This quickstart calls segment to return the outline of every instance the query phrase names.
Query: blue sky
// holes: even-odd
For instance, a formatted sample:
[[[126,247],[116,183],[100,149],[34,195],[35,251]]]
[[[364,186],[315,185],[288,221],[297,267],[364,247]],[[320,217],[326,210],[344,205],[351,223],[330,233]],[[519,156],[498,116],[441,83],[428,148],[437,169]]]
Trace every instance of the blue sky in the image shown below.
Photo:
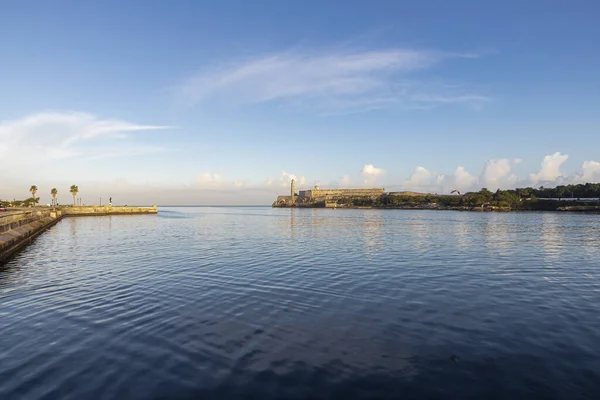
[[[504,187],[600,180],[600,116],[600,52],[598,48],[600,3],[593,1],[513,1],[497,2],[465,1],[343,1],[218,1],[94,1],[4,1],[0,8],[0,198],[24,197],[30,184],[37,184],[45,202],[52,186],[67,194],[69,184],[77,183],[88,203],[114,192],[122,202],[134,203],[142,194],[147,202],[178,204],[236,203],[269,204],[276,193],[282,193],[293,175],[303,188],[320,182],[321,186],[382,186],[386,188],[444,192],[453,188]]]

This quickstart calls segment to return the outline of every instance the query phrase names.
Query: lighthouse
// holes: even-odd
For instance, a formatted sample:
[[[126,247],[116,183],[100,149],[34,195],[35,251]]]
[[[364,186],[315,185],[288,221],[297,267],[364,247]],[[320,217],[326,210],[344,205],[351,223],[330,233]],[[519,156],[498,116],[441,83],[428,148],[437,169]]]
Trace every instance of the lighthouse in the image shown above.
[[[295,202],[295,181],[293,178],[291,181],[291,204],[294,204]]]

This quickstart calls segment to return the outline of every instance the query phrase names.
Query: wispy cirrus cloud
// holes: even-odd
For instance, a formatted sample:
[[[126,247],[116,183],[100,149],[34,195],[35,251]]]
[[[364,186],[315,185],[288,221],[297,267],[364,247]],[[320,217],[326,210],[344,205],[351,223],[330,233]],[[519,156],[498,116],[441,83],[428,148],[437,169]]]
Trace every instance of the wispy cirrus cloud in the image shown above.
[[[90,160],[95,160],[111,158],[124,157],[133,157],[137,156],[162,153],[168,150],[162,146],[157,146],[139,145],[133,146],[129,146],[124,146],[104,149],[100,152],[89,157]]]
[[[79,156],[91,159],[124,156],[130,156],[162,151],[160,147],[147,145],[109,146],[112,141],[125,139],[133,132],[156,130],[170,128],[166,126],[145,125],[133,123],[117,119],[102,119],[88,113],[67,111],[68,112],[43,112],[32,114],[16,120],[0,121],[0,167],[5,163],[14,167],[20,165],[25,161],[28,165],[46,163],[66,158]],[[92,142],[102,145],[91,148],[85,146]]]
[[[430,83],[426,89],[415,80],[409,80],[411,74],[453,58],[475,59],[478,55],[409,49],[388,49],[373,51],[328,51],[316,52],[295,50],[247,59],[202,71],[175,88],[177,96],[187,104],[196,104],[207,100],[231,103],[254,103],[273,102],[314,107],[326,112],[369,110],[390,107],[414,107],[420,104],[479,104],[489,101],[488,97],[468,92],[463,88],[441,86],[432,93]]]

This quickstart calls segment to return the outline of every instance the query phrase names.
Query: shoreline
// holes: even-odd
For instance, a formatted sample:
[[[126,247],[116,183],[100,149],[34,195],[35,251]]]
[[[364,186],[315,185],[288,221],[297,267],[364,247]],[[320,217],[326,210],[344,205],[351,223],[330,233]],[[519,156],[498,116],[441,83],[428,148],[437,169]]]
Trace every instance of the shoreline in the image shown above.
[[[414,210],[437,211],[451,211],[474,212],[554,212],[591,213],[600,213],[600,206],[569,206],[554,208],[516,208],[494,206],[490,207],[430,207],[408,206],[339,206],[309,205],[300,205],[298,206],[272,206],[272,208],[305,209],[366,209],[389,210]]]

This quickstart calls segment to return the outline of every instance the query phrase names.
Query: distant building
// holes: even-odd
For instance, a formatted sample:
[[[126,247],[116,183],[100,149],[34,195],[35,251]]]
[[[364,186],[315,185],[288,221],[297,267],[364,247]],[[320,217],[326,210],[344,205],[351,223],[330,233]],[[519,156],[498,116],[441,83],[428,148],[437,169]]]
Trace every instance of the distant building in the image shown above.
[[[321,189],[318,185],[313,188],[315,189],[299,191],[299,199],[303,200],[306,199],[316,201],[334,198],[355,197],[355,196],[364,197],[378,197],[384,194],[384,188],[360,189]]]
[[[337,204],[337,200],[352,197],[367,197],[375,199],[384,194],[384,188],[358,189],[321,189],[318,185],[312,189],[299,191],[297,196],[295,192],[295,180],[291,181],[291,192],[289,196],[278,196],[273,206],[278,207],[292,207],[296,206],[320,204],[327,207],[333,207]]]

